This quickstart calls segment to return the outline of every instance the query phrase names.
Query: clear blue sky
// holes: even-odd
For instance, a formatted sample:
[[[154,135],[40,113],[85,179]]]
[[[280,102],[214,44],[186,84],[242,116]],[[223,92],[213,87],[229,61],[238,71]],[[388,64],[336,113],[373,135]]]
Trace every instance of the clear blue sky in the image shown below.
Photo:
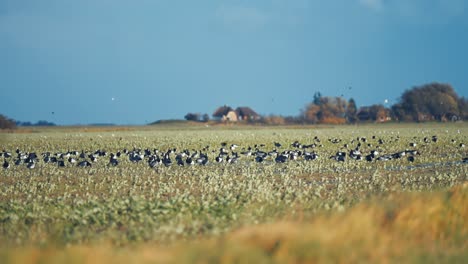
[[[435,81],[451,83],[459,95],[468,97],[468,0],[246,0],[242,1],[204,0],[0,0],[0,113],[21,121],[47,120],[60,124],[112,123],[123,124],[142,124],[160,119],[182,118],[188,112],[212,113],[219,105],[249,106],[261,114],[297,115],[312,98],[316,90],[327,96],[353,97],[359,106],[381,103],[388,99],[391,106],[403,91],[413,86]]]

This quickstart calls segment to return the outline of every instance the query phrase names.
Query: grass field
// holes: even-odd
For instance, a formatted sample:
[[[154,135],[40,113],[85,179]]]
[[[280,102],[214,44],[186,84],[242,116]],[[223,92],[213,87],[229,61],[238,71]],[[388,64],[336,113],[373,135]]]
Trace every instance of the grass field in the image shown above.
[[[374,262],[466,263],[468,259],[468,164],[462,161],[468,156],[468,124],[394,124],[326,127],[274,127],[194,126],[174,125],[143,127],[41,128],[0,134],[0,148],[13,154],[10,159],[11,167],[0,171],[0,263],[192,263],[300,263],[329,262],[349,263]],[[109,166],[109,154],[124,150],[143,149],[166,151],[175,148],[177,153],[184,150],[205,152],[210,162],[206,165],[178,166],[175,162],[169,166],[149,167],[146,156],[142,162],[132,162],[125,154],[120,157],[118,166]],[[25,164],[13,165],[16,149],[30,153],[51,153],[107,151],[107,155],[99,158],[89,167],[82,168],[67,162],[64,167],[39,161],[33,169],[28,169]],[[260,164],[253,157],[240,154],[236,164],[214,162],[223,142],[240,146],[234,152],[245,152],[249,146],[267,152],[276,148],[278,152],[290,150],[311,151],[319,156],[314,160],[299,159],[280,163],[268,157]],[[343,163],[331,157],[356,148],[359,144],[363,156],[378,149],[378,158],[415,149],[417,153],[387,160],[356,160],[347,155]],[[304,145],[315,145],[306,149],[290,145],[296,141]]]

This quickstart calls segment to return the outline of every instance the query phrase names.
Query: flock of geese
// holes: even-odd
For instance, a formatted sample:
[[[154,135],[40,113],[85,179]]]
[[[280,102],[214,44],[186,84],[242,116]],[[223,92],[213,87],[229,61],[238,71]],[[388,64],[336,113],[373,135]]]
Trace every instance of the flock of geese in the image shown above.
[[[220,164],[224,163],[231,164],[237,163],[242,158],[261,163],[268,161],[278,163],[285,163],[292,160],[298,160],[311,161],[319,159],[319,154],[314,150],[323,146],[319,137],[314,137],[312,144],[303,144],[298,141],[293,142],[288,149],[284,149],[282,144],[274,142],[274,148],[267,152],[265,144],[259,144],[245,148],[241,148],[235,144],[221,143],[220,148],[210,149],[209,145],[200,150],[191,150],[185,149],[179,152],[175,147],[164,151],[156,149],[139,149],[135,148],[131,150],[125,149],[111,154],[104,150],[86,151],[71,151],[54,153],[46,152],[39,155],[34,152],[24,152],[17,148],[14,153],[4,150],[0,153],[0,158],[3,157],[3,168],[8,169],[12,166],[25,166],[30,169],[34,169],[38,163],[50,164],[60,167],[68,167],[72,166],[83,167],[91,167],[99,160],[104,159],[108,160],[107,166],[119,166],[124,158],[131,163],[147,163],[150,168],[155,168],[159,166],[164,166],[168,167],[174,164],[178,166],[206,165],[210,162]],[[386,142],[373,136],[372,138],[377,145],[374,149],[365,153],[361,152],[364,147],[372,149],[373,145],[364,137],[359,137],[341,146],[341,150],[328,157],[338,162],[343,162],[347,160],[385,161],[405,158],[412,163],[420,153],[416,148],[418,143],[409,143],[409,147],[414,148],[387,154],[380,154],[379,149]],[[423,138],[424,143],[438,142],[437,136]],[[333,144],[342,144],[342,140],[334,138],[327,140]],[[468,164],[468,156],[461,161]],[[460,142],[459,147],[464,148],[464,144]],[[451,143],[456,143],[453,139]]]

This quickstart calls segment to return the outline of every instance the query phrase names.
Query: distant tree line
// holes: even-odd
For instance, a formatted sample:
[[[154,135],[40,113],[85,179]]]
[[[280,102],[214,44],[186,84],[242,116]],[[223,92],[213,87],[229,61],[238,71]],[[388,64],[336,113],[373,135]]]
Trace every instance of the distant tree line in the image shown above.
[[[319,91],[313,95],[312,102],[308,103],[301,111],[299,116],[289,116],[273,115],[263,116],[257,119],[247,121],[248,123],[273,125],[296,124],[352,124],[360,122],[386,122],[390,121],[405,122],[446,121],[451,121],[468,120],[468,99],[463,97],[459,97],[451,85],[447,84],[436,82],[413,87],[405,91],[394,105],[390,107],[386,107],[381,104],[375,104],[368,106],[362,106],[358,108],[356,102],[353,98],[346,100],[341,97],[335,97],[323,96]],[[200,122],[209,122],[209,114],[189,113],[185,115],[185,120]]]
[[[319,123],[332,124],[352,123],[361,122],[384,122],[392,120],[397,121],[417,122],[430,121],[455,121],[468,119],[468,99],[458,96],[450,84],[434,83],[430,83],[407,90],[401,96],[398,102],[390,108],[386,108],[381,104],[377,104],[357,108],[355,100],[351,98],[348,102],[340,97],[323,97],[319,92],[315,93],[312,102],[307,105],[300,115],[304,123],[321,124]]]
[[[210,119],[209,115],[205,113],[205,114],[202,115],[201,113],[187,113],[184,117],[187,121],[204,122],[208,122]]]
[[[18,127],[19,126],[57,126],[54,123],[43,120],[41,120],[35,123],[27,122],[16,121],[12,119],[0,114],[0,129],[14,129]]]
[[[39,120],[38,122],[34,123],[28,121],[26,122],[16,121],[16,125],[19,126],[26,126],[24,127],[33,126],[56,126],[56,124],[52,122],[50,122],[43,120]]]

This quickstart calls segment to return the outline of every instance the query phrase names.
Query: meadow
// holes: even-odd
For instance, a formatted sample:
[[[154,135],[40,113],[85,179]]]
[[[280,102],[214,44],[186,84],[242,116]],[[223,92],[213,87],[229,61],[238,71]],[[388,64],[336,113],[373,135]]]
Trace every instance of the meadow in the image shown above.
[[[9,160],[10,168],[0,170],[0,263],[130,263],[302,263],[329,262],[348,263],[377,262],[466,263],[468,259],[468,147],[468,125],[461,123],[431,124],[393,124],[346,126],[271,127],[243,126],[195,126],[173,125],[140,127],[72,128],[40,128],[0,134],[0,150],[11,153],[12,157],[1,157],[0,161]],[[89,166],[81,167],[66,161],[64,167],[42,161],[45,153],[92,153],[98,150],[106,152]],[[124,151],[143,153],[145,149],[152,153],[169,153],[173,164],[149,166],[148,155],[140,161],[131,160]],[[210,161],[206,164],[178,165],[174,158],[185,149],[190,153],[204,153]],[[39,157],[34,169],[27,168],[26,164],[13,165],[17,148],[20,153],[36,153]],[[288,160],[280,163],[272,156],[267,156],[260,162],[254,158],[260,153],[276,150],[275,155],[287,152]],[[214,161],[225,144],[227,157],[237,157],[235,162]],[[122,152],[117,166],[109,165],[109,155]],[[350,152],[357,149],[363,155],[359,158],[352,157]],[[316,159],[305,160],[305,152],[316,154]],[[365,159],[371,153],[376,153],[370,162]],[[339,153],[347,153],[341,162]],[[233,144],[239,146],[231,150]]]

